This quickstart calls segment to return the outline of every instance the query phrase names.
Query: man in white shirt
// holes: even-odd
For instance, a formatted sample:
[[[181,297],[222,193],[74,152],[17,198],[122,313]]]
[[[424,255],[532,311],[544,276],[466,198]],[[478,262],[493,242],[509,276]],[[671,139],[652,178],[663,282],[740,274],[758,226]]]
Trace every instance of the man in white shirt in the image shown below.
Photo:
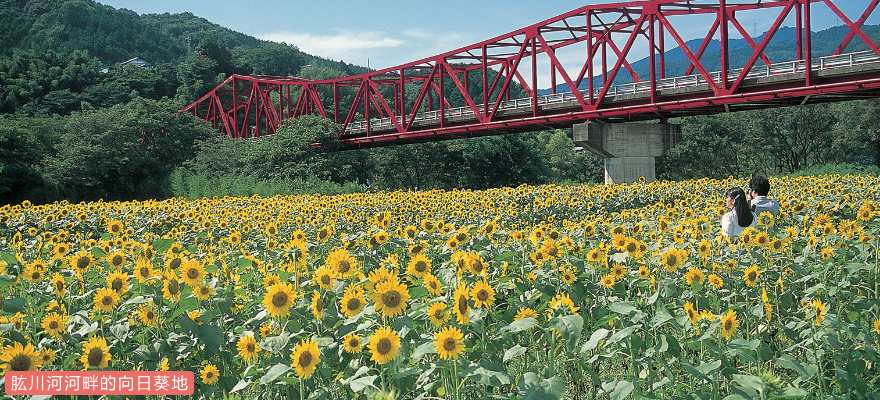
[[[768,179],[761,175],[753,175],[749,182],[749,189],[748,194],[751,198],[750,205],[755,214],[760,216],[762,212],[770,212],[775,219],[780,213],[780,204],[777,202],[766,197],[769,193],[770,189],[770,184]]]

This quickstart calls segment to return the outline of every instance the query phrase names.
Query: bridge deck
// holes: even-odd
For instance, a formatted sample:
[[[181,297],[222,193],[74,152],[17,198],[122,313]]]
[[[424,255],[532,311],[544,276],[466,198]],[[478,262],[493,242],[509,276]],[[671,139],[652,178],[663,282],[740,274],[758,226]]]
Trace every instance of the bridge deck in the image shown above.
[[[812,76],[819,81],[831,78],[870,73],[880,71],[880,57],[871,50],[819,58],[812,63]],[[743,87],[755,88],[765,86],[769,88],[783,87],[787,84],[802,85],[805,79],[805,61],[784,62],[761,66],[755,66],[743,82]],[[688,98],[712,96],[712,89],[703,76],[698,74],[657,79],[655,96],[665,102]],[[635,82],[610,87],[605,97],[604,108],[613,108],[630,104],[645,104],[651,102],[651,82]],[[351,123],[346,130],[342,140],[361,138],[377,139],[398,134],[395,125],[391,118],[371,120],[369,133],[365,122]],[[538,96],[538,111],[550,114],[584,111],[572,91]],[[532,97],[502,102],[496,115],[500,119],[513,119],[532,116]],[[470,107],[458,107],[443,111],[445,126],[473,123],[479,121]],[[413,120],[412,127],[422,130],[440,126],[441,110],[418,113]],[[733,83],[743,69],[730,70],[729,82]],[[718,86],[722,80],[720,72],[712,72],[710,75]],[[603,88],[594,88],[594,96],[598,97]],[[580,90],[585,99],[589,94],[588,90]],[[404,123],[404,119],[398,116],[397,123]],[[481,114],[484,110],[481,104],[478,108]]]

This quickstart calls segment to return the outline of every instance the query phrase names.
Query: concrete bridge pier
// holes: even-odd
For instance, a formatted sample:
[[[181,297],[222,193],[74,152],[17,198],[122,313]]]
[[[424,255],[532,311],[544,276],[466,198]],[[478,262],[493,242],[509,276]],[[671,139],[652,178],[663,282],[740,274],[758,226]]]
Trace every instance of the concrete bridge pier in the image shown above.
[[[633,183],[638,181],[640,177],[644,177],[646,182],[652,182],[656,179],[655,166],[655,158],[661,155],[681,141],[681,126],[675,124],[603,123],[590,122],[573,126],[573,136],[574,142],[601,158],[605,158],[605,184],[626,183]]]

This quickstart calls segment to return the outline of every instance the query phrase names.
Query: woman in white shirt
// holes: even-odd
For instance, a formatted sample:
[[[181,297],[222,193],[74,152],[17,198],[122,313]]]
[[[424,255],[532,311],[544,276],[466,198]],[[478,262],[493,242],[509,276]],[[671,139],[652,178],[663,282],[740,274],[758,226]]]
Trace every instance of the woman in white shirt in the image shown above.
[[[748,227],[756,226],[757,222],[757,216],[752,212],[745,194],[743,190],[738,187],[727,189],[726,196],[726,206],[732,210],[723,215],[721,222],[723,236],[738,236]]]

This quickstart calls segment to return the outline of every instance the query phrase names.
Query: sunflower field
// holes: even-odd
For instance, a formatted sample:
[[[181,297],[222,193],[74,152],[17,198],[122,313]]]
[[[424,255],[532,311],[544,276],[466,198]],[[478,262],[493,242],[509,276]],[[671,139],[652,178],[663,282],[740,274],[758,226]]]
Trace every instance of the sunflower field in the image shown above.
[[[783,212],[777,219],[764,215],[738,239],[719,236],[725,189],[746,184],[739,178],[602,186],[524,186],[480,191],[405,191],[323,196],[259,197],[34,205],[27,202],[0,208],[0,367],[4,370],[182,370],[195,372],[196,397],[265,398],[547,399],[628,398],[826,398],[836,396],[873,396],[880,388],[879,215],[875,201],[880,177],[830,175],[772,179],[772,197],[781,202]]]

